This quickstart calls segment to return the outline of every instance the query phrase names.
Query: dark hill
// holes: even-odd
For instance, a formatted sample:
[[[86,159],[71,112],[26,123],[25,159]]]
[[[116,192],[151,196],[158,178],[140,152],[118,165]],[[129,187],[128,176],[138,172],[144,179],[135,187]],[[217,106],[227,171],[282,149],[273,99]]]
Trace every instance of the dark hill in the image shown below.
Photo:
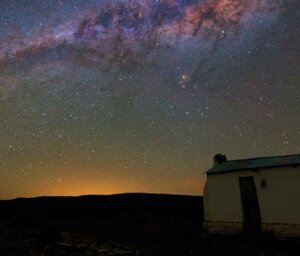
[[[189,196],[134,193],[136,194],[123,194],[103,196],[57,197],[20,198],[12,200],[0,200],[0,255],[52,255],[128,255],[167,255],[175,252],[184,247],[185,241],[190,241],[191,237],[196,238],[201,233],[203,220],[203,207],[202,196]]]
[[[26,219],[26,221],[33,220],[34,222],[52,219],[57,220],[85,218],[100,219],[112,219],[121,218],[131,220],[146,215],[157,221],[171,219],[178,220],[182,219],[199,220],[203,221],[203,206],[202,197],[198,196],[168,195],[158,194],[128,193],[130,194],[104,195],[94,195],[75,197],[54,197],[20,198],[12,200],[0,200],[0,221],[11,219],[22,220]]]

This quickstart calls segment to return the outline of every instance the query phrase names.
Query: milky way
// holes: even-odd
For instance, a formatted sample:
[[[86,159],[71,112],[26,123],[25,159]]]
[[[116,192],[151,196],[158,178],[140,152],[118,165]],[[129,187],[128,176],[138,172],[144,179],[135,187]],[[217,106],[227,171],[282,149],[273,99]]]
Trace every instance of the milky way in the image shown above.
[[[203,174],[212,164],[212,156],[217,153],[224,153],[230,159],[300,153],[300,2],[296,0],[140,0],[109,1],[89,0],[55,0],[41,1],[12,0],[0,2],[0,199],[22,196],[57,195],[101,194],[129,192],[150,192],[202,195],[205,178]]]
[[[246,22],[259,12],[264,14],[273,13],[281,9],[281,3],[267,0],[186,0],[142,1],[129,0],[125,1],[115,1],[97,6],[92,9],[76,13],[75,17],[64,20],[60,25],[47,25],[27,37],[19,34],[10,37],[0,44],[0,62],[18,59],[27,54],[34,54],[35,51],[69,46],[84,53],[79,57],[87,59],[103,61],[103,68],[105,69],[125,63],[137,63],[148,55],[159,45],[169,46],[181,40],[197,39],[201,41],[209,38],[216,41],[222,40],[227,36],[238,35]]]

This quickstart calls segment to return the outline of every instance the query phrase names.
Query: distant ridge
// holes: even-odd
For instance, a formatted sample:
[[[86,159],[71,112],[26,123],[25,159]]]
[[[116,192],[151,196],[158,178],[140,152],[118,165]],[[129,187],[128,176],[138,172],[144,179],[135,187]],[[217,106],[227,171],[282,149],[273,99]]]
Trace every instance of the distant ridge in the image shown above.
[[[122,197],[169,197],[189,197],[196,198],[203,197],[200,195],[193,195],[175,194],[155,193],[134,192],[129,192],[127,193],[120,193],[104,195],[102,194],[90,194],[74,196],[46,196],[24,197],[20,197],[9,199],[0,199],[0,202],[3,201],[26,200],[30,200],[47,199],[55,199],[53,198],[60,199],[66,199],[87,198],[98,198],[103,197],[101,198],[107,197],[111,197],[115,198]]]
[[[23,225],[24,222],[29,225],[37,226],[41,225],[46,221],[54,221],[70,219],[76,220],[87,219],[92,219],[112,221],[133,222],[137,220],[145,218],[151,220],[157,221],[164,220],[174,220],[185,219],[190,220],[203,219],[203,200],[201,196],[178,195],[168,194],[134,193],[123,193],[125,194],[102,195],[63,196],[53,197],[48,196],[29,198],[18,198],[10,200],[0,200],[0,225],[2,221],[18,221],[13,225]]]

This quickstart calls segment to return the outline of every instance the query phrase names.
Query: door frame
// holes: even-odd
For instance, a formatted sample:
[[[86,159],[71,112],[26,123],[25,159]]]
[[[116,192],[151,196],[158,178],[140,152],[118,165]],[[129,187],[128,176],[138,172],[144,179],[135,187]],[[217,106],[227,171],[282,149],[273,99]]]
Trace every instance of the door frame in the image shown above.
[[[241,200],[241,205],[243,216],[243,231],[249,233],[257,233],[261,232],[261,213],[258,199],[256,186],[254,176],[243,176],[239,177],[240,194]],[[244,189],[242,189],[242,184],[244,181],[248,181],[250,185],[251,187],[252,185],[252,191],[248,192],[248,196],[246,193]]]

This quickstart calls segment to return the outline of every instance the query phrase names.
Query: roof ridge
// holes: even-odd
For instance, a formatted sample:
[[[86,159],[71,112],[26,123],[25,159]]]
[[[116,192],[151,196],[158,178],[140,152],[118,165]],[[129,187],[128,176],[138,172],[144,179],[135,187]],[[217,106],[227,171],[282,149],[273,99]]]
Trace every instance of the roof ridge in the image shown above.
[[[265,168],[272,168],[282,166],[299,166],[300,164],[300,154],[295,154],[291,155],[283,155],[279,156],[261,157],[244,159],[230,160],[229,160],[219,164],[215,165],[205,173],[210,174],[228,172],[244,170],[255,170]]]
[[[250,158],[238,159],[228,160],[223,163],[228,162],[242,161],[255,160],[260,159],[273,158],[288,157],[296,156],[300,156],[300,154],[290,154],[290,155],[270,156],[260,157]]]

